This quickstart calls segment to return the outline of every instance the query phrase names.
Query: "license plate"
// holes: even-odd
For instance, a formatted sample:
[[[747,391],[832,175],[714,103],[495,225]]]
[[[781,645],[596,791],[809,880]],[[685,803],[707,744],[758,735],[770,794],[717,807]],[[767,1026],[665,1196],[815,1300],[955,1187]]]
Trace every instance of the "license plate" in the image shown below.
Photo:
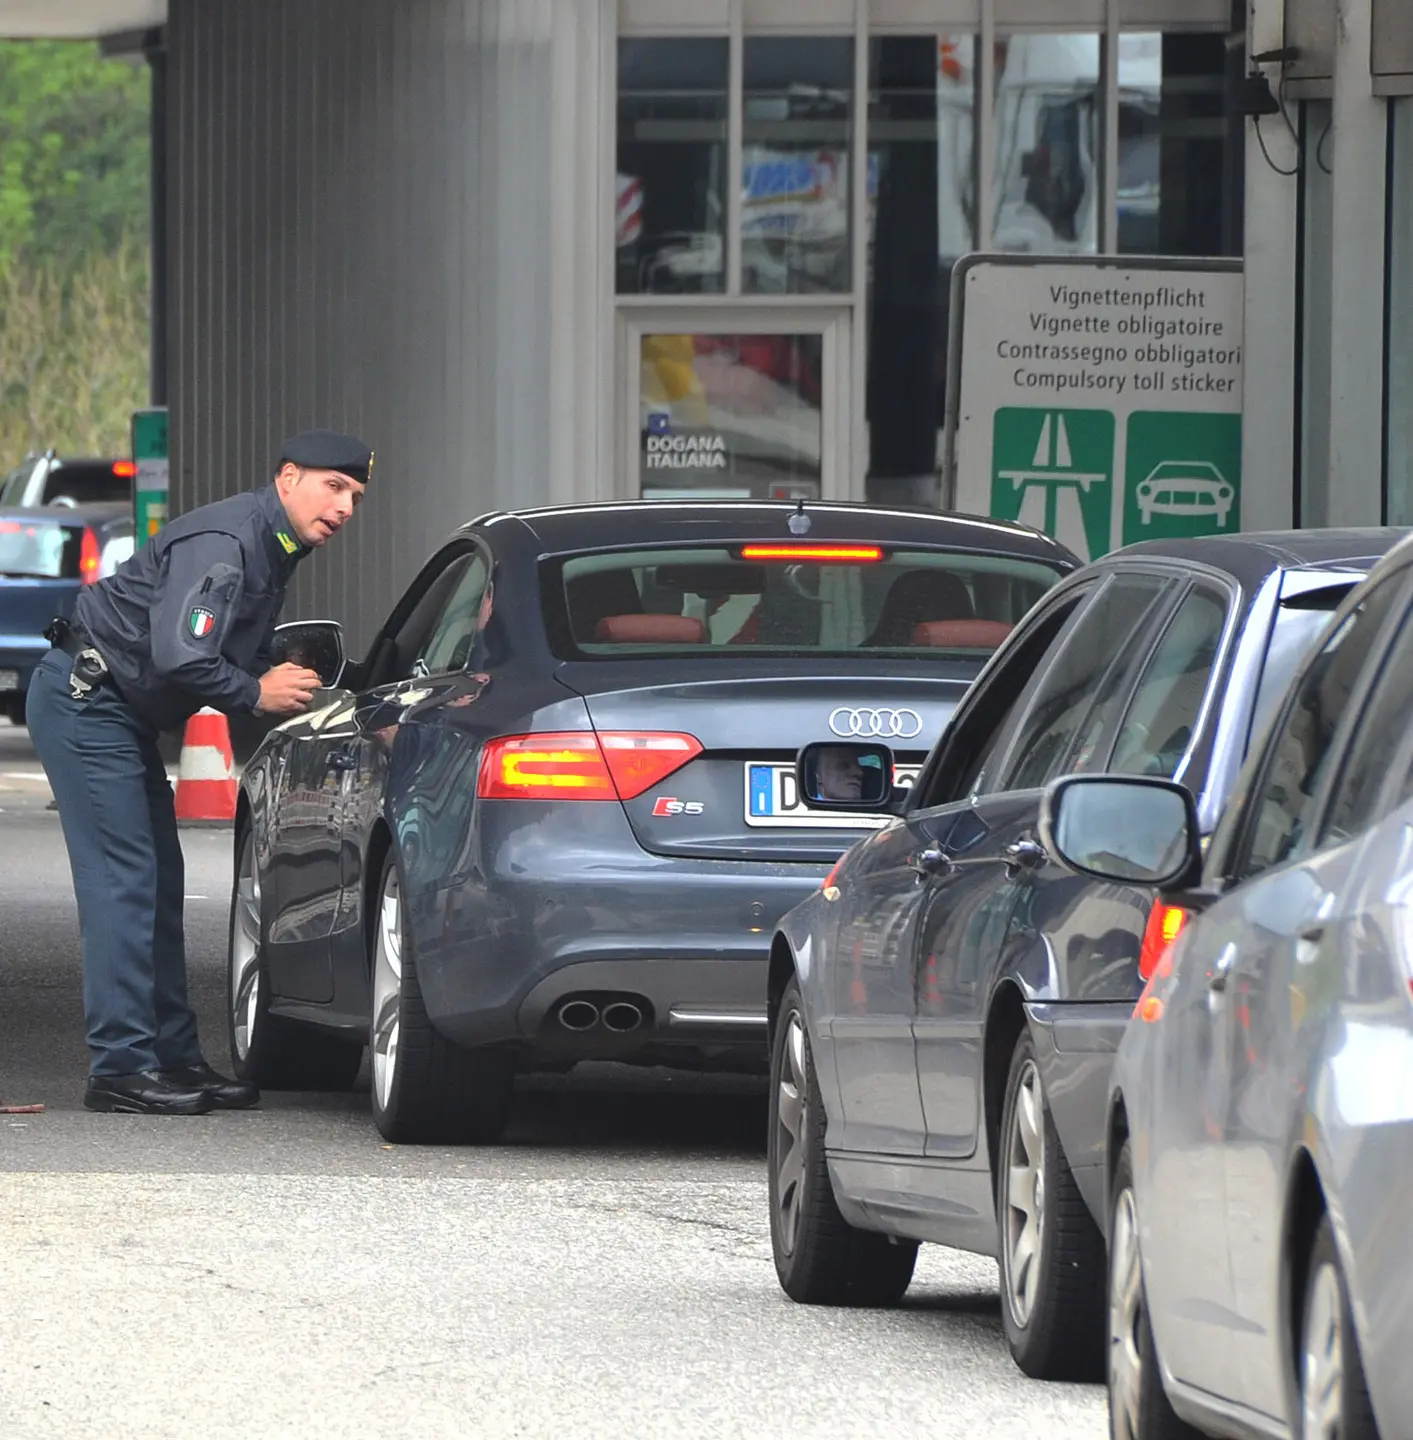
[[[793,763],[748,763],[745,767],[745,822],[752,827],[847,828],[876,829],[887,823],[889,816],[809,809],[800,801]],[[922,766],[896,766],[893,783],[902,786],[911,786]]]
[[[16,691],[20,688],[19,681],[19,673],[14,670],[0,670],[0,692]]]

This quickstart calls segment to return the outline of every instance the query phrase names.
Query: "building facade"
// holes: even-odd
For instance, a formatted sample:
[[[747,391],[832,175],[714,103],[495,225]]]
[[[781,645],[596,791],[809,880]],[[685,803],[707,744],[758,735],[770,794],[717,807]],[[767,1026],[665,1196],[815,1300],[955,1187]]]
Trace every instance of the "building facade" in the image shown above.
[[[965,253],[1240,255],[1247,137],[1227,100],[1242,71],[1232,0],[407,0],[171,0],[167,18],[167,266],[174,509],[186,508],[260,478],[280,434],[316,422],[350,427],[376,446],[378,482],[356,530],[300,578],[298,613],[340,615],[360,645],[424,556],[452,526],[492,508],[595,498],[693,494],[811,496],[939,505],[951,266]]]

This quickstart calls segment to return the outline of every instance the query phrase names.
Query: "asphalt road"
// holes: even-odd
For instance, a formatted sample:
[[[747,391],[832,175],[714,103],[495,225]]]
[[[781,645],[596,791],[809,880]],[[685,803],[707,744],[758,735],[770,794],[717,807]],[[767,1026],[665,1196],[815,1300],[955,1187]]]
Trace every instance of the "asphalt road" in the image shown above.
[[[79,1104],[84,1072],[76,915],[59,825],[24,732],[0,725],[0,1105],[43,1103],[43,1114],[0,1116],[0,1432],[9,1440],[93,1435],[255,1440],[271,1437],[753,1437],[1091,1437],[1107,1434],[1104,1394],[1097,1387],[1045,1386],[1020,1376],[1003,1348],[994,1263],[927,1246],[904,1306],[888,1313],[809,1309],[779,1292],[770,1258],[763,1171],[765,1099],[760,1083],[602,1068],[522,1089],[509,1142],[493,1149],[395,1148],[382,1144],[367,1115],[366,1086],[347,1096],[268,1095],[260,1111],[183,1120],[89,1115]],[[191,976],[209,1059],[226,1065],[223,980],[230,842],[228,832],[186,831]]]

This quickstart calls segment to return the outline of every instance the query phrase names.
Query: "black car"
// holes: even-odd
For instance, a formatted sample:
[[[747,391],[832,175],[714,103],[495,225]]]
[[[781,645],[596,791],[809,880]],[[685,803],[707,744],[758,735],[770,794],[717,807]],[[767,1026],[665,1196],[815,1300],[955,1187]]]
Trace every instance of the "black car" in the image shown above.
[[[1078,1378],[1103,1374],[1106,1109],[1111,1061],[1172,920],[1153,887],[1083,879],[1047,853],[1038,830],[1045,785],[1065,773],[1108,772],[1174,779],[1193,793],[1203,834],[1213,832],[1251,743],[1260,736],[1299,662],[1344,596],[1403,532],[1384,528],[1141,543],[1089,565],[1052,590],[992,659],[934,748],[910,791],[893,800],[896,819],[848,852],[818,891],[783,918],[773,942],[769,979],[773,1103],[768,1162],[773,1249],[783,1288],[798,1301],[894,1301],[908,1287],[919,1240],[999,1255],[1005,1331],[1016,1362],[1032,1376]],[[807,801],[878,807],[889,758],[885,745],[850,742],[872,783],[841,801],[816,772],[820,746],[805,747],[798,770]]]
[[[53,617],[71,615],[80,587],[110,575],[134,549],[134,520],[131,502],[44,508],[0,509],[0,711],[16,725],[23,724],[27,691],[35,666],[50,647],[42,632]]]
[[[1059,544],[1025,527],[927,513],[830,504],[636,502],[494,514],[461,529],[416,578],[360,662],[310,714],[278,725],[245,767],[238,804],[236,897],[230,947],[231,1045],[239,1074],[269,1087],[346,1087],[371,1043],[374,1119],[388,1138],[493,1138],[503,1129],[516,1068],[569,1065],[588,1057],[681,1065],[765,1068],[765,965],[776,919],[811,890],[854,835],[883,822],[876,814],[807,812],[795,791],[795,750],[826,735],[888,737],[904,784],[992,650],[1077,560]],[[282,650],[330,638],[318,625],[284,628]]]

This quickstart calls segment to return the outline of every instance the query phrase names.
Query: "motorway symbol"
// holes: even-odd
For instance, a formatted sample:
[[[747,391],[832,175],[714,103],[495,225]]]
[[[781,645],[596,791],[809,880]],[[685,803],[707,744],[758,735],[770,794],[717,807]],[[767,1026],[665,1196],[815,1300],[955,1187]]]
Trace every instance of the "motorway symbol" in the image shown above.
[[[1111,412],[1094,410],[1054,410],[1011,407],[996,411],[993,430],[991,515],[1031,525],[1048,533],[1087,561],[1110,550],[1115,422]]]

